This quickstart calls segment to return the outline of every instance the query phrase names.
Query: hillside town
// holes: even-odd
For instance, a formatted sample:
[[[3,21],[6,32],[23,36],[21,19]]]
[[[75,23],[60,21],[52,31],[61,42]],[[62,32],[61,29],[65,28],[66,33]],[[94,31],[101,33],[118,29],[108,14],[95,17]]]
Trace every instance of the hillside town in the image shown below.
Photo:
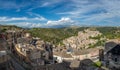
[[[120,0],[0,0],[0,70],[120,70],[120,5]]]
[[[97,43],[98,40],[90,39],[90,37],[96,37],[101,35],[102,34],[98,31],[92,31],[89,29],[85,29],[87,30],[81,31],[78,32],[78,36],[74,36],[66,39],[62,42],[67,46],[71,46],[72,48],[81,49],[89,48],[90,43],[91,45]]]
[[[32,37],[30,33],[25,30],[8,30],[5,32],[1,32],[0,35],[0,65],[1,63],[0,69],[5,70],[114,70],[112,69],[118,70],[120,69],[119,62],[119,44],[120,40],[114,39],[107,41],[106,42],[104,46],[98,46],[91,48],[90,49],[89,44],[95,44],[98,40],[91,39],[90,37],[94,37],[102,35],[103,34],[98,31],[87,29],[83,30],[85,31],[80,31],[78,32],[78,36],[74,36],[63,40],[64,46],[59,45],[55,45],[49,42],[45,42],[45,41],[37,37]],[[96,64],[99,63],[99,65]],[[4,63],[4,67],[3,65]]]

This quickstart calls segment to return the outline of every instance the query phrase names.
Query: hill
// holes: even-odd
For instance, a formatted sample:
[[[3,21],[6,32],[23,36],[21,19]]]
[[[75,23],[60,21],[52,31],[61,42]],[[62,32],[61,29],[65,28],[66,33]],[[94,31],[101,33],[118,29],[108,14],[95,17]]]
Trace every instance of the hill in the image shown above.
[[[0,25],[0,30],[1,32],[5,32],[7,30],[19,30],[23,28],[19,27],[18,27],[14,25]]]
[[[96,30],[100,32],[101,34],[102,32],[102,36],[96,37],[93,39],[98,39],[102,37],[106,37],[108,39],[116,39],[120,38],[120,27],[66,27],[62,28],[39,28],[23,29],[25,30],[31,33],[32,36],[41,38],[42,39],[45,41],[46,41],[50,42],[54,44],[58,44],[61,43],[61,45],[63,40],[72,36],[77,36],[79,31],[83,31],[84,29],[88,29],[88,28],[92,30]],[[0,31],[5,32],[7,30],[19,30],[24,28],[22,28],[18,27],[13,25],[0,25]]]
[[[68,27],[66,28],[58,28],[60,29],[54,28],[34,28],[29,30],[29,32],[33,35],[31,36],[39,37],[44,40],[47,41],[51,42],[55,44],[63,43],[62,42],[63,40],[72,36],[76,36],[77,35],[79,31],[83,31],[85,29],[89,28],[90,29],[97,30],[102,33],[102,36],[94,38],[97,39],[101,37],[106,37],[108,39],[113,39],[120,38],[120,27]]]
[[[63,39],[64,40],[66,38],[77,35],[78,31],[81,31],[85,29],[87,27],[83,27],[81,28],[76,28],[78,29],[74,28],[76,29],[72,28],[61,28],[57,29],[56,27],[56,29],[52,28],[34,28],[29,30],[29,31],[32,35],[32,36],[36,37],[40,37],[42,39],[46,41],[51,42],[55,44],[61,43]]]

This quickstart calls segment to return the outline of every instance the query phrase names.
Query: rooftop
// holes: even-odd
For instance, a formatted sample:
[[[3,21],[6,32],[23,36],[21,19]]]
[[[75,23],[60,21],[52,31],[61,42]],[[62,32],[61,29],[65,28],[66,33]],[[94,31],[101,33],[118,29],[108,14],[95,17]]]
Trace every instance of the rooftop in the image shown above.
[[[66,52],[54,52],[53,55],[60,56],[64,58],[72,58],[71,54],[67,54]]]
[[[95,51],[99,50],[99,48],[88,48],[90,49],[78,50],[74,50],[74,53],[72,54],[77,55],[81,55],[88,54],[92,52],[96,52]]]
[[[107,41],[107,43],[105,45],[105,52],[107,52],[113,48],[117,45],[119,45],[120,43],[120,39],[114,39]]]

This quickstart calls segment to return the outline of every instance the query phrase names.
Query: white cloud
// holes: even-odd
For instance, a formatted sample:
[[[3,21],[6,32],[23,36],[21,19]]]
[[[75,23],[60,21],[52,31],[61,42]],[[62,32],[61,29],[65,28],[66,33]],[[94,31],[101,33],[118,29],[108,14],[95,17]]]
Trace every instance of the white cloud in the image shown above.
[[[15,23],[4,23],[4,25],[15,25],[21,27],[29,28],[38,27],[43,27],[45,25],[43,23],[39,23],[29,22],[19,22]]]
[[[31,16],[33,16],[41,18],[41,20],[48,20],[39,14],[31,12],[25,12],[27,13]]]
[[[32,23],[28,22],[24,22],[22,23],[17,23],[17,26],[25,27],[29,28],[38,27],[42,27],[43,24],[41,23]],[[24,24],[24,25],[23,26],[23,24]]]
[[[45,7],[53,7],[57,5],[55,4],[61,3],[65,0],[53,0],[49,1],[45,0],[43,1],[39,0],[35,2],[37,3],[32,7],[27,10],[30,11],[31,11],[38,8]]]
[[[47,20],[43,17],[37,17],[33,18],[21,17],[10,17],[12,18],[8,17],[0,17],[0,22],[4,22],[13,21],[43,21]]]
[[[0,24],[9,25],[16,25],[17,26],[30,28],[37,27],[50,27],[58,25],[59,27],[59,25],[66,26],[70,26],[76,23],[75,21],[70,18],[66,18],[64,17],[60,19],[55,21],[51,20],[44,22],[39,22],[41,21],[37,22],[29,21],[27,20],[35,20],[33,21],[38,20],[40,19],[36,17],[37,18],[31,18],[33,19],[29,18],[31,19],[25,17],[23,18],[18,17],[20,18],[9,18],[9,19],[6,17],[0,17]],[[16,21],[17,20],[26,20],[26,21],[14,22],[13,22],[12,23],[7,21],[11,21]],[[4,21],[6,22],[1,22]]]
[[[35,27],[42,27],[44,24],[45,21],[46,23],[47,19],[43,17],[36,17],[32,18],[24,17],[0,17],[0,24],[9,25],[16,25],[17,26],[30,28]]]
[[[40,7],[45,7],[51,4],[49,3],[51,2],[47,2],[43,3]]]
[[[61,18],[60,20],[54,21],[49,20],[47,23],[47,25],[51,26],[56,25],[73,25],[71,24],[76,23],[70,18],[63,18],[65,17]]]
[[[63,12],[57,12],[57,14],[66,15],[68,15],[68,17],[75,18],[85,18],[83,19],[81,20],[85,22],[97,20],[99,21],[102,21],[106,19],[117,17],[119,17],[120,19],[120,9],[119,4],[120,6],[120,0],[94,0],[96,1],[92,0],[93,1],[89,0],[71,0],[73,3],[67,6],[73,6],[71,7],[75,9],[71,10],[70,10]],[[90,13],[92,12],[96,11],[95,10],[100,12],[98,13]],[[100,11],[101,9],[101,13]]]

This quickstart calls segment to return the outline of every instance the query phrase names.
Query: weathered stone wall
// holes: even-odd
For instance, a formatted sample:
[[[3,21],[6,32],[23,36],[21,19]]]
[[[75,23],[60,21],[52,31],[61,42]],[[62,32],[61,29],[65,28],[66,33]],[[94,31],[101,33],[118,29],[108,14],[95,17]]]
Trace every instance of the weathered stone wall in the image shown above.
[[[35,67],[31,70],[72,70],[68,67],[70,66],[68,66],[63,63],[58,63],[60,64],[54,64],[43,66]]]

